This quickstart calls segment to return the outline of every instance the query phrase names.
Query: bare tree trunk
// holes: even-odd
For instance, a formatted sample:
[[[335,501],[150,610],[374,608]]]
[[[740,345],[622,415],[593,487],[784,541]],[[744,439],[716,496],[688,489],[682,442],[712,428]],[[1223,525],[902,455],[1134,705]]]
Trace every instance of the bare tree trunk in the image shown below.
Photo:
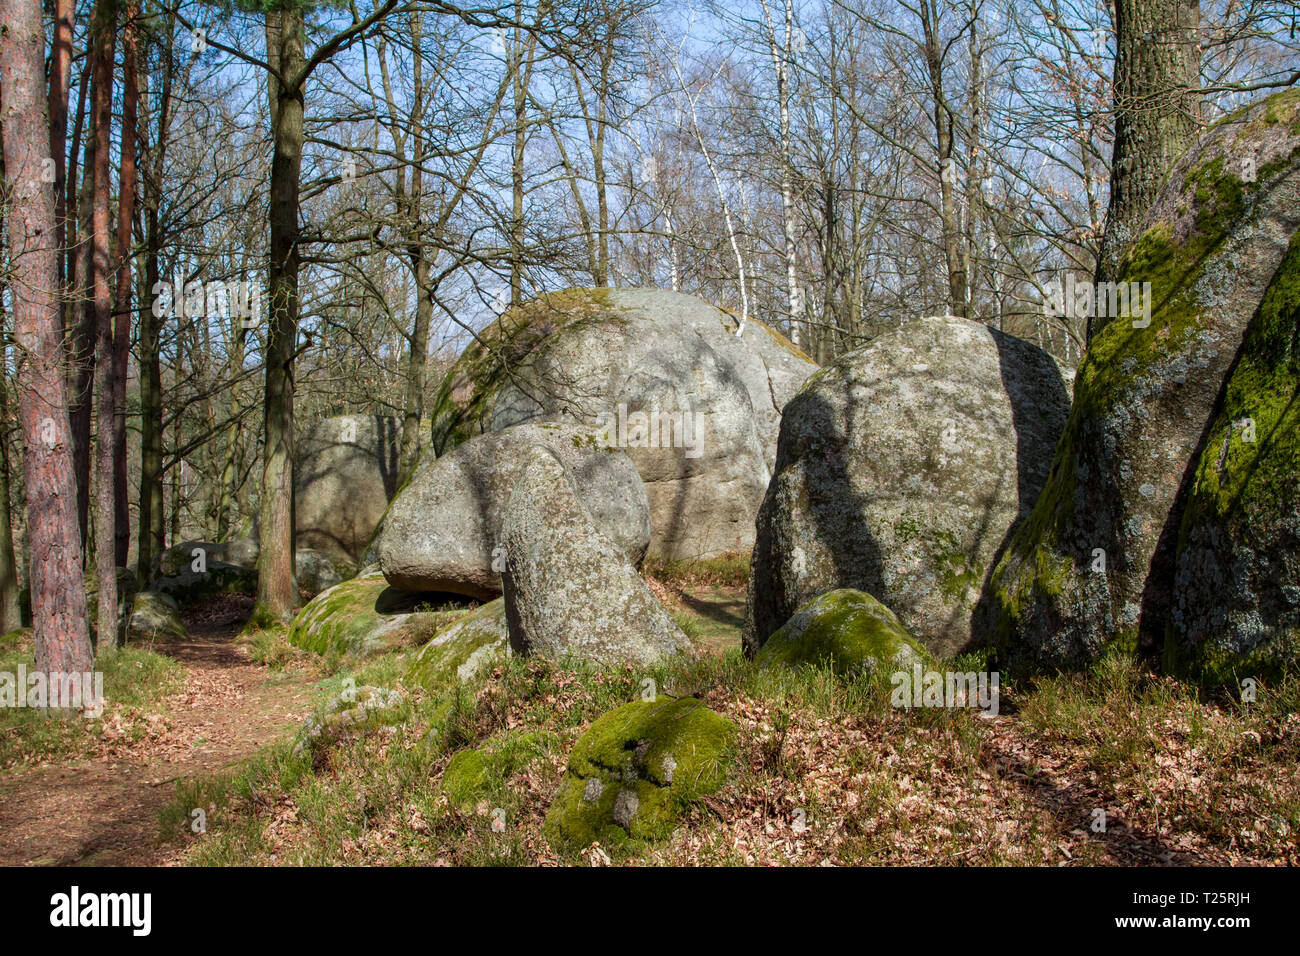
[[[1115,0],[1116,54],[1113,85],[1115,132],[1109,205],[1096,276],[1098,282],[1114,280],[1122,253],[1154,200],[1172,164],[1188,147],[1199,131],[1200,97],[1199,0]]]
[[[274,85],[277,95],[273,129],[273,152],[270,191],[269,327],[267,335],[258,601],[263,612],[278,620],[288,620],[300,602],[294,572],[292,483],[294,448],[293,365],[299,318],[298,280],[300,260],[298,215],[303,136],[303,96],[301,72],[305,66],[303,13],[298,8],[280,12],[278,60],[280,75],[290,82]]]
[[[136,160],[136,142],[138,99],[136,30],[139,11],[139,0],[127,0],[123,30],[123,75],[122,122],[120,135],[119,202],[115,253],[119,257],[114,307],[113,382],[113,442],[115,455],[113,466],[115,565],[121,567],[127,566],[130,540],[126,443],[126,394],[132,311],[132,226],[134,221],[137,179]]]
[[[8,392],[3,374],[0,374],[0,633],[8,633],[22,626],[19,596],[20,589],[11,518],[10,460],[8,434],[9,403]],[[0,333],[0,370],[7,368],[8,358],[7,339]],[[0,178],[4,172],[3,153],[0,149]],[[4,290],[0,283],[0,295]]]
[[[60,249],[64,246],[67,210],[68,189],[66,148],[68,104],[75,10],[75,0],[54,0],[54,29],[49,71],[48,106],[50,126],[50,143],[55,179],[54,185],[56,230]],[[59,261],[60,277],[63,278],[64,261],[60,255]]]
[[[115,528],[113,475],[115,458],[114,437],[113,298],[110,280],[109,220],[110,162],[115,32],[115,0],[97,0],[92,31],[92,54],[95,58],[92,82],[92,101],[95,147],[93,169],[92,258],[91,265],[95,343],[95,537],[95,563],[98,588],[97,636],[100,648],[116,645],[117,607],[114,532]]]
[[[7,0],[0,14],[0,73],[4,78],[2,125],[5,157],[12,190],[8,224],[13,289],[14,337],[18,347],[17,371],[18,401],[25,446],[26,494],[31,545],[30,576],[37,670],[68,673],[91,671],[93,656],[88,631],[71,456],[71,437],[66,398],[66,358],[60,329],[58,249],[53,187],[42,180],[42,162],[50,141],[49,120],[41,93],[44,87],[44,33],[38,0]]]
[[[967,313],[965,269],[962,260],[955,193],[956,169],[955,165],[953,120],[943,84],[943,46],[939,36],[939,13],[935,0],[924,0],[920,6],[924,40],[924,50],[932,97],[940,186],[940,210],[942,241],[948,277],[948,310],[952,315],[965,317]]]

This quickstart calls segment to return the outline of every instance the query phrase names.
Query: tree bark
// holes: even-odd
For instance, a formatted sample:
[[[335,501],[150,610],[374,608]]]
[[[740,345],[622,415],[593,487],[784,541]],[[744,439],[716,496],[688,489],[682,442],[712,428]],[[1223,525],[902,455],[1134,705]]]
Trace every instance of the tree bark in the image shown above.
[[[1192,142],[1200,126],[1200,97],[1199,0],[1115,0],[1116,55],[1113,84],[1115,135],[1109,204],[1095,281],[1114,281],[1124,248],[1136,237],[1136,230],[1156,196],[1172,164]]]
[[[97,0],[92,29],[92,55],[96,58],[92,70],[92,102],[95,149],[91,173],[93,181],[91,274],[95,351],[95,524],[94,547],[98,595],[97,632],[99,647],[112,647],[117,643],[117,599],[114,533],[115,529],[113,473],[116,455],[114,436],[113,299],[109,240],[110,208],[110,159],[116,14],[114,0]]]
[[[275,619],[287,620],[299,604],[294,568],[293,523],[294,407],[293,361],[296,345],[299,314],[298,282],[300,261],[298,212],[303,138],[304,27],[301,9],[282,10],[279,17],[278,63],[283,83],[271,83],[276,95],[273,129],[273,151],[270,190],[269,326],[267,335],[258,602],[263,612]]]
[[[91,671],[94,658],[89,638],[71,457],[71,434],[66,412],[66,359],[60,327],[58,249],[53,185],[43,182],[41,167],[50,143],[49,119],[44,98],[44,34],[39,0],[7,0],[0,15],[0,74],[3,78],[3,112],[0,116],[11,193],[8,229],[10,246],[15,340],[18,347],[16,375],[20,418],[26,448],[25,461],[26,496],[31,544],[30,577],[37,671],[70,673]]]

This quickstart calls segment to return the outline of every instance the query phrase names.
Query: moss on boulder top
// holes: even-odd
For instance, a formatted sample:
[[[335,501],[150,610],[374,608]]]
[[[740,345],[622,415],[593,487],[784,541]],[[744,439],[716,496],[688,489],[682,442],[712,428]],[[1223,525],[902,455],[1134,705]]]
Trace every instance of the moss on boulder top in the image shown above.
[[[597,719],[579,740],[570,755],[567,772],[547,814],[543,831],[554,847],[579,851],[596,841],[608,846],[633,845],[666,837],[674,830],[681,812],[694,798],[715,792],[723,783],[736,731],[734,724],[693,698],[660,698],[652,702],[631,702]]]
[[[504,599],[499,598],[480,607],[439,632],[421,648],[407,674],[408,683],[432,689],[457,681],[468,680],[484,669],[508,657],[511,653]]]
[[[929,656],[924,647],[912,637],[892,612],[869,594],[853,589],[838,589],[818,596],[804,604],[787,623],[776,631],[756,652],[754,661],[761,666],[826,665],[839,674],[872,673],[883,667],[896,669],[910,667],[913,662],[929,660]]]
[[[398,591],[391,588],[378,571],[372,571],[329,588],[310,602],[295,617],[289,632],[290,643],[322,655],[334,653],[364,656],[396,647],[413,647],[425,642],[462,612],[463,608],[445,608],[449,595]],[[433,610],[436,605],[443,605],[445,609]]]
[[[184,639],[188,634],[180,618],[177,601],[167,595],[150,591],[143,591],[134,595],[131,601],[131,614],[127,628],[127,642]]]

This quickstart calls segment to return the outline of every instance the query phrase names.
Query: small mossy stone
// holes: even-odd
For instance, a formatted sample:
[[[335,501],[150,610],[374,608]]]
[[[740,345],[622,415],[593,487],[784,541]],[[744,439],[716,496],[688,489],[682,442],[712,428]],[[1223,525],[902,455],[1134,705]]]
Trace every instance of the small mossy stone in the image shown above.
[[[127,642],[166,640],[170,639],[183,640],[188,634],[180,618],[177,601],[167,595],[150,591],[142,591],[135,595],[131,603],[131,614],[127,630]]]
[[[443,772],[441,791],[451,805],[462,813],[473,812],[480,800],[488,799],[497,790],[507,785],[511,776],[527,767],[529,763],[545,755],[555,744],[558,738],[553,733],[542,731],[530,731],[504,734],[493,738],[478,748],[458,752],[451,758]]]
[[[292,751],[295,756],[330,745],[350,730],[356,730],[400,722],[404,713],[402,706],[406,697],[398,690],[364,685],[343,691],[314,712],[303,724]]]
[[[707,708],[695,698],[664,698],[629,703],[597,719],[571,751],[566,775],[545,819],[544,832],[554,847],[578,851],[596,842],[609,846],[634,846],[669,836],[677,824],[681,811],[697,797],[716,792],[723,782],[737,728],[733,722]]]
[[[929,660],[929,654],[907,631],[892,612],[869,594],[853,589],[838,589],[818,596],[801,606],[792,618],[772,635],[754,655],[758,666],[826,665],[839,674],[872,673],[883,667],[909,667],[913,662]]]

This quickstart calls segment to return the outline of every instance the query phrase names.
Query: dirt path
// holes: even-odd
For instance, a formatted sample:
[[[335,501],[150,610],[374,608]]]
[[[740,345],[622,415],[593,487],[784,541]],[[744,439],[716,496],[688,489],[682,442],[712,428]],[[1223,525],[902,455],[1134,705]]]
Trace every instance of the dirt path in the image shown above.
[[[103,757],[27,769],[0,777],[0,865],[160,865],[168,863],[176,850],[159,844],[158,812],[172,800],[179,780],[223,770],[298,725],[309,709],[312,679],[289,671],[275,672],[255,662],[235,640],[250,609],[241,602],[232,602],[186,618],[188,639],[155,644],[152,649],[181,661],[185,669],[184,687],[161,708],[166,713],[146,739],[107,746]]]

